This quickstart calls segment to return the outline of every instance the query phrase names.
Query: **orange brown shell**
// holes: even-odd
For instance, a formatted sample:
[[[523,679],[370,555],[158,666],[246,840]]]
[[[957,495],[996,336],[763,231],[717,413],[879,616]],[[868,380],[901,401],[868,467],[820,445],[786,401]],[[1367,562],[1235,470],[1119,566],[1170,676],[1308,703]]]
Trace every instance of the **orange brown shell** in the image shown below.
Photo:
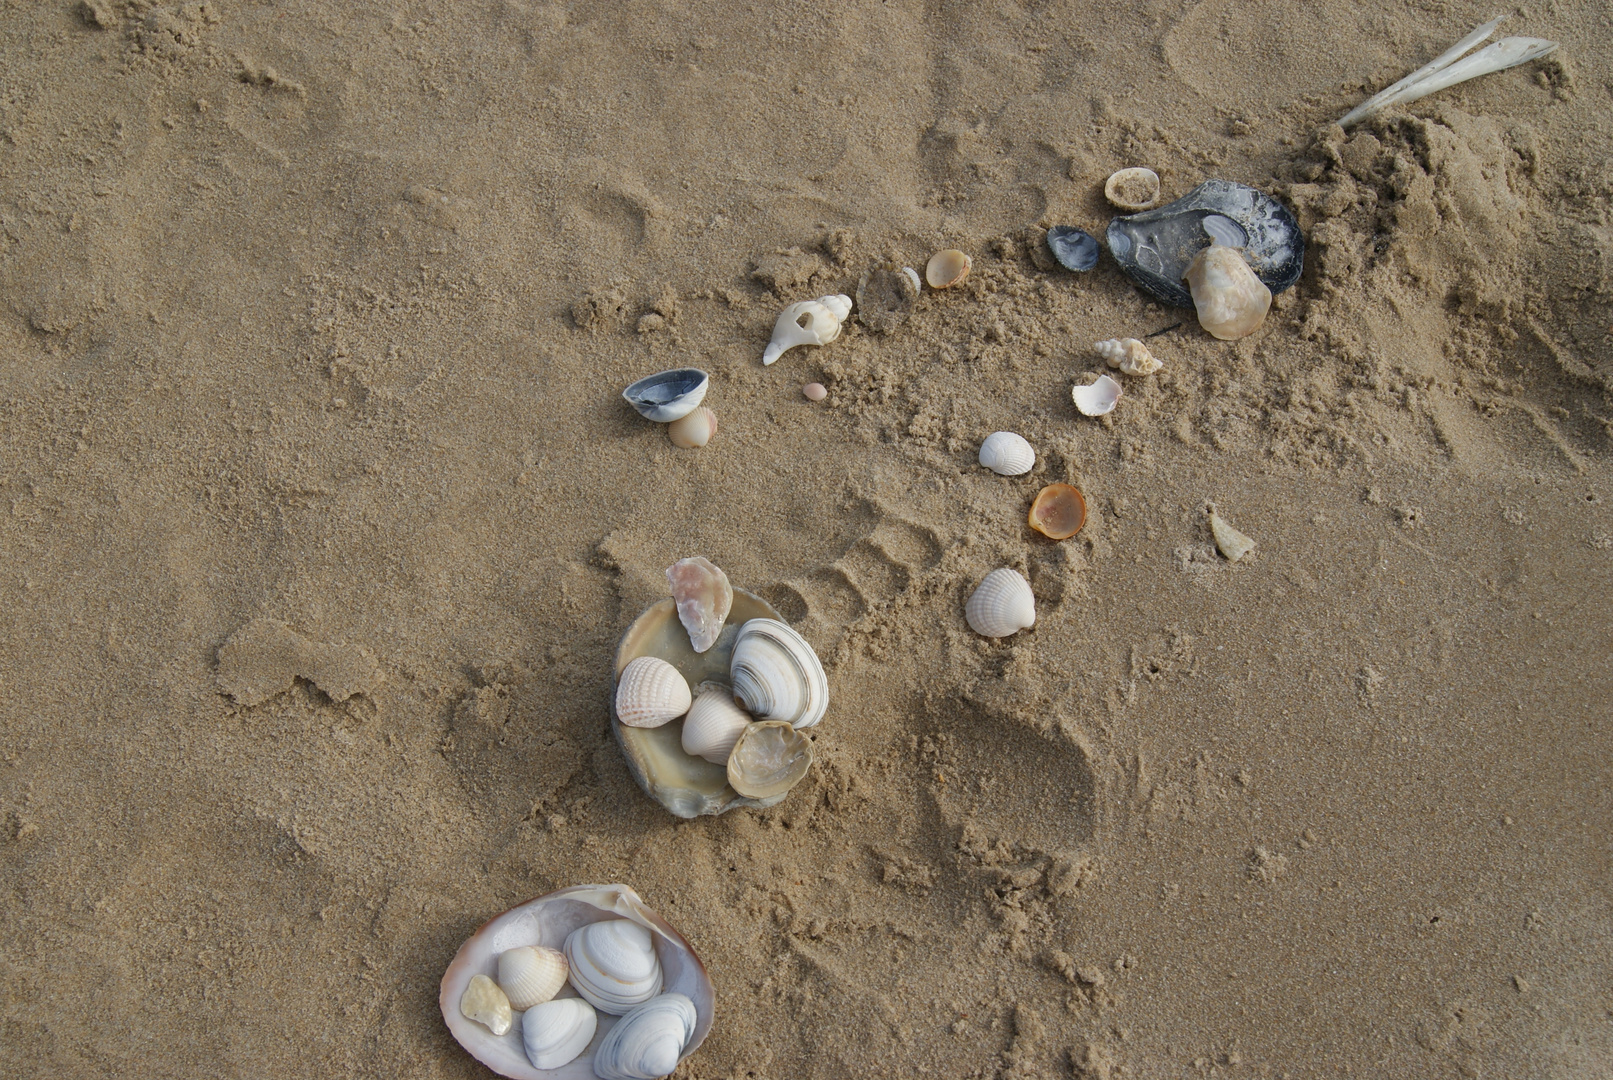
[[[1054,540],[1064,540],[1074,535],[1083,527],[1087,514],[1085,499],[1079,490],[1066,483],[1054,483],[1042,488],[1033,501],[1028,514],[1028,523],[1031,528]]]

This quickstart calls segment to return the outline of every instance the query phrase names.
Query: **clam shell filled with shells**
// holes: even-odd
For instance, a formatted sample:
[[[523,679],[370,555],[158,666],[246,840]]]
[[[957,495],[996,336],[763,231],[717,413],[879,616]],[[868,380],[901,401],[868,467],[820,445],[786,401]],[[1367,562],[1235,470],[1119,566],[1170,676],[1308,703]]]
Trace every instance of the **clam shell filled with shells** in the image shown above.
[[[438,1003],[450,1032],[469,1053],[498,1074],[518,1080],[555,1080],[666,1075],[698,1048],[712,1026],[715,992],[705,969],[684,938],[625,884],[577,886],[536,898],[489,921],[461,946],[442,979]],[[518,986],[503,986],[504,968],[524,969],[530,952],[560,956],[567,974],[551,997],[509,1014],[511,997],[522,1000]],[[668,1010],[668,1001],[675,1024],[655,1015]],[[510,952],[518,955],[513,965],[504,960]]]

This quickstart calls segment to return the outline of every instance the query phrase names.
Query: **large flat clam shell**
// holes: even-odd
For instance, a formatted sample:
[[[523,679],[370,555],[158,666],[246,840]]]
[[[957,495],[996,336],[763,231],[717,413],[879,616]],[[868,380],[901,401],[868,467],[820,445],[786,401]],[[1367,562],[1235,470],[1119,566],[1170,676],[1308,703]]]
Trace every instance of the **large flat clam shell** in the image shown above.
[[[743,589],[734,588],[731,609],[714,646],[702,653],[696,653],[677,615],[675,603],[670,597],[651,606],[629,627],[618,646],[612,682],[612,728],[630,771],[642,789],[674,815],[685,818],[719,814],[741,806],[769,807],[784,799],[784,794],[760,800],[741,796],[728,783],[726,768],[683,752],[681,720],[656,728],[629,728],[619,722],[614,713],[615,682],[630,660],[649,654],[673,664],[694,687],[707,680],[728,684],[734,642],[740,626],[753,618],[783,620],[777,611],[763,599]]]
[[[1292,212],[1276,199],[1252,187],[1223,180],[1207,180],[1180,199],[1150,211],[1112,219],[1106,232],[1110,253],[1142,289],[1165,303],[1181,307],[1194,307],[1193,297],[1183,280],[1195,256],[1213,241],[1240,248],[1257,276],[1274,295],[1292,286],[1302,274],[1305,239]]]
[[[498,1074],[518,1080],[594,1080],[593,1055],[619,1018],[600,1012],[596,1033],[582,1056],[554,1070],[536,1069],[526,1058],[519,1022],[504,1036],[494,1036],[485,1026],[461,1015],[458,1004],[473,975],[496,977],[499,953],[529,944],[559,949],[572,931],[589,923],[625,917],[650,930],[663,974],[663,991],[684,994],[695,1004],[697,1021],[680,1060],[695,1052],[709,1032],[714,1014],[714,989],[705,969],[685,939],[656,912],[645,905],[633,889],[621,884],[575,886],[536,898],[493,918],[462,945],[442,978],[439,1003],[447,1028],[469,1053]],[[574,993],[569,986],[560,993],[563,998]]]

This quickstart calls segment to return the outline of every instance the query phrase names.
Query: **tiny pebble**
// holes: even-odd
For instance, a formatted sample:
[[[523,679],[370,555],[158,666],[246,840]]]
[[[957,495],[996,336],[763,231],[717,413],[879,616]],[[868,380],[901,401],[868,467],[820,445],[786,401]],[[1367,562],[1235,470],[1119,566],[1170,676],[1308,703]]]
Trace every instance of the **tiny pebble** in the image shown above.
[[[821,401],[825,399],[827,395],[827,390],[822,384],[814,382],[805,385],[803,388],[803,394],[810,400],[815,401]]]

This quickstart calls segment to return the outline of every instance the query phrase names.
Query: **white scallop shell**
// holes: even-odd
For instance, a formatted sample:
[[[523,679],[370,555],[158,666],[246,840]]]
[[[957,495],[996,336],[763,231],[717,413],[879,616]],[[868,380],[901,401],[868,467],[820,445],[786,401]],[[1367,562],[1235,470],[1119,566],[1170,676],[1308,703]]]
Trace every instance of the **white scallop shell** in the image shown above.
[[[1163,365],[1138,338],[1103,340],[1094,344],[1094,350],[1105,359],[1110,367],[1119,369],[1123,374],[1134,376],[1145,376],[1159,370]]]
[[[815,725],[823,716],[828,704],[827,679],[818,657],[803,637],[786,624],[772,619],[752,619],[741,627],[734,644],[730,673],[734,694],[757,720],[784,720],[799,729]]]
[[[987,637],[1004,638],[1033,625],[1035,621],[1035,601],[1029,583],[1014,569],[1004,568],[990,572],[973,592],[966,604],[966,620],[973,631]]]
[[[692,695],[687,682],[674,666],[659,658],[646,656],[635,659],[624,669],[619,680],[615,700],[617,717],[624,725],[647,728],[658,727],[686,713],[692,702]]]
[[[573,987],[598,1010],[618,1016],[659,994],[662,984],[662,972],[650,929],[634,921],[622,919],[592,923],[575,931],[565,940],[564,951],[570,966],[570,980]]]
[[[668,993],[644,1003],[624,1016],[603,1039],[594,1055],[593,1066],[595,1074],[603,1080],[653,1080],[671,1073],[679,1062],[684,1046],[694,1029],[697,1016],[693,1003],[682,994]]]
[[[843,295],[832,295],[788,305],[776,320],[772,338],[763,355],[763,365],[771,365],[786,351],[798,345],[827,345],[839,336],[843,322],[852,307],[850,297]]]
[[[1012,432],[998,431],[988,436],[982,444],[979,453],[980,464],[1001,475],[1010,476],[1023,475],[1034,466],[1036,458],[1035,451],[1024,437]]]
[[[1271,305],[1272,295],[1269,289],[1256,275],[1239,249],[1214,243],[1194,257],[1185,276],[1196,308],[1201,326],[1214,337],[1223,340],[1236,340],[1254,332],[1263,322]]]
[[[718,765],[724,765],[741,734],[752,721],[752,717],[734,702],[731,689],[720,684],[703,683],[683,723],[681,742],[684,752]]]
[[[522,1042],[529,1062],[537,1069],[557,1069],[575,1060],[593,1039],[598,1025],[598,1017],[595,1009],[582,998],[562,998],[541,1003],[527,1010],[522,1019]]]
[[[567,977],[567,961],[559,950],[537,946],[524,946],[501,953],[498,963],[498,984],[508,997],[512,1009],[525,1010],[554,998],[564,985]]]
[[[505,992],[491,979],[484,975],[473,976],[460,998],[459,1007],[462,1016],[484,1025],[496,1036],[502,1036],[510,1030],[513,1020],[511,1004]]]
[[[698,1018],[693,1036],[684,1048],[684,1058],[696,1050],[709,1031],[713,1017],[714,989],[701,964],[686,941],[626,885],[580,885],[534,899],[491,920],[462,945],[443,977],[439,1003],[445,1022],[453,1035],[470,1054],[499,1074],[519,1080],[586,1080],[592,1076],[592,1052],[588,1051],[571,1064],[554,1071],[533,1067],[524,1050],[519,1028],[499,1038],[481,1024],[460,1015],[458,1005],[473,975],[495,975],[498,954],[523,945],[560,946],[578,927],[602,920],[628,919],[647,928],[652,933],[666,991],[683,994],[694,1002]],[[618,1022],[614,1016],[599,1016],[598,1025],[603,1031]]]
[[[1093,383],[1085,385],[1075,385],[1072,390],[1072,398],[1078,410],[1085,415],[1090,416],[1104,415],[1113,410],[1122,393],[1120,384],[1107,375],[1100,375]]]

